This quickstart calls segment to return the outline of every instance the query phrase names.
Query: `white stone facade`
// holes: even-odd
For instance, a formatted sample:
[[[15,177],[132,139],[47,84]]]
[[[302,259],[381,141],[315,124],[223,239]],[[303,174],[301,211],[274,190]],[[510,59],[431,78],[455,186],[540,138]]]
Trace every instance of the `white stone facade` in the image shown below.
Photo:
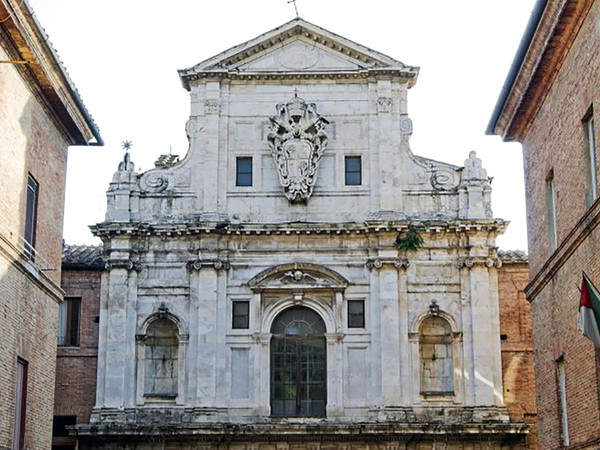
[[[407,90],[415,84],[419,68],[411,67],[298,19],[179,73],[191,96],[191,115],[186,127],[191,147],[182,162],[137,174],[127,156],[110,184],[106,221],[91,228],[104,242],[108,265],[102,283],[97,399],[92,420],[96,428],[80,429],[81,438],[119,432],[151,425],[181,427],[180,432],[212,424],[265,425],[282,422],[273,417],[273,325],[277,315],[293,307],[305,307],[317,313],[325,324],[325,415],[300,414],[284,423],[316,423],[350,427],[354,424],[398,423],[419,428],[425,423],[461,425],[467,434],[485,422],[497,424],[484,433],[522,433],[509,423],[503,403],[499,329],[496,238],[507,225],[491,215],[489,178],[473,151],[461,168],[415,156],[408,146],[413,127],[407,111]],[[286,117],[276,105],[303,98],[312,115],[300,108],[298,131],[277,129],[270,117]],[[297,196],[284,186],[286,178],[308,181],[309,151],[320,152],[314,168],[314,185]],[[251,158],[251,186],[236,186],[236,158]],[[360,184],[345,185],[345,157],[360,157]],[[233,302],[249,302],[248,328],[233,328]],[[349,327],[348,301],[363,301],[364,325]],[[398,250],[397,242],[418,232],[424,240],[416,251]],[[280,133],[279,149],[287,160],[277,166],[268,133]],[[146,371],[162,372],[164,392],[146,392],[158,383]],[[309,129],[321,117],[324,129]],[[155,325],[162,320],[171,323],[162,331]],[[153,353],[146,347],[156,341],[159,348]],[[171,333],[178,337],[173,347]]]

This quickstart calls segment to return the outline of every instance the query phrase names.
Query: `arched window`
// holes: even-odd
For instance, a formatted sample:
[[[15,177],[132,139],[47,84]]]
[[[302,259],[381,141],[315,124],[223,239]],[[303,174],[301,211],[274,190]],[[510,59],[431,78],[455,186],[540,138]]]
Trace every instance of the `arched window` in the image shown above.
[[[144,395],[150,397],[174,398],[177,396],[178,360],[178,333],[177,326],[171,320],[164,318],[159,318],[151,323],[148,327],[146,334],[144,360]]]
[[[273,416],[294,417],[325,417],[326,397],[326,348],[324,335],[326,330],[325,324],[319,315],[314,311],[305,307],[295,306],[285,310],[276,317],[271,327],[271,331],[273,335],[271,343],[271,411]]]
[[[422,321],[419,332],[419,344],[421,379],[421,393],[425,395],[454,395],[454,373],[452,342],[452,334],[450,325],[444,318],[437,316],[430,316]]]

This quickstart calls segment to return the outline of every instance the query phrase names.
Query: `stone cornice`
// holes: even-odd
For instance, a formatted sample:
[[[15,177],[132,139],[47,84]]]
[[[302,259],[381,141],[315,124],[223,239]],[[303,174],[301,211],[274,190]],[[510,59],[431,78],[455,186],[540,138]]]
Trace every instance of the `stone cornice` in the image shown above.
[[[120,235],[173,237],[182,236],[207,234],[230,235],[309,235],[314,234],[333,235],[370,234],[382,232],[401,232],[406,231],[412,222],[404,221],[376,221],[344,223],[297,223],[259,224],[220,222],[201,222],[185,221],[187,222],[152,224],[139,222],[135,223],[109,222],[101,223],[90,227],[94,235],[104,237]],[[489,232],[499,234],[504,232],[508,223],[500,219],[491,220],[468,220],[448,222],[426,222],[424,232],[437,234],[442,233]]]
[[[259,442],[279,440],[283,442],[376,442],[387,441],[408,442],[417,438],[421,441],[452,442],[460,441],[483,442],[502,442],[521,439],[530,432],[531,425],[522,422],[510,423],[497,422],[481,423],[444,424],[435,422],[431,423],[406,423],[395,421],[388,423],[361,422],[355,423],[325,423],[321,421],[309,421],[305,420],[301,423],[295,423],[276,421],[272,423],[238,424],[216,424],[177,426],[158,426],[127,424],[123,421],[119,423],[92,424],[77,425],[76,434],[81,442],[115,442],[121,436],[131,436],[146,437],[159,436],[163,439],[168,436],[177,436],[178,441],[191,442],[220,442],[224,440],[242,442]]]
[[[0,256],[8,261],[10,265],[14,267],[22,273],[36,286],[44,292],[57,303],[62,302],[64,294],[62,288],[49,278],[37,264],[24,256],[22,252],[13,245],[4,235],[0,233]]]
[[[536,274],[532,274],[530,283],[526,286],[525,291],[526,297],[528,301],[533,302],[535,298],[552,278],[584,241],[600,223],[600,201],[598,199],[561,242],[559,246],[549,258],[545,262],[541,268]]]
[[[328,71],[278,72],[253,72],[247,71],[241,72],[233,70],[222,69],[193,72],[181,76],[184,81],[184,86],[189,90],[190,83],[199,80],[207,81],[252,80],[268,81],[269,80],[314,80],[335,79],[346,80],[351,79],[369,82],[381,77],[393,78],[400,82],[408,83],[409,87],[413,85],[417,75],[402,69],[390,68],[373,68],[348,71]]]

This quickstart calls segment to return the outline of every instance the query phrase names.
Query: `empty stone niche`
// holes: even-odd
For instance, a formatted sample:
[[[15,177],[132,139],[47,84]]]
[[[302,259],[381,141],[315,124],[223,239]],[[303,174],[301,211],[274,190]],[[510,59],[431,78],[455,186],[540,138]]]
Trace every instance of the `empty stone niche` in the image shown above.
[[[428,316],[421,325],[419,336],[419,344],[421,368],[421,393],[424,395],[454,395],[452,336],[450,324],[444,318],[437,316]]]
[[[166,399],[175,399],[177,395],[178,361],[178,333],[176,325],[170,320],[163,318],[151,323],[147,331],[147,338],[145,342],[144,381],[144,396],[147,398]]]

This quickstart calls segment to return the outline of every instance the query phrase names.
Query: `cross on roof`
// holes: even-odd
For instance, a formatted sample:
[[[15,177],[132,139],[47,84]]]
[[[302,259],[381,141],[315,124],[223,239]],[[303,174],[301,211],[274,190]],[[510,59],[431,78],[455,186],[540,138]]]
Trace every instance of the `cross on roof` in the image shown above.
[[[293,3],[295,9],[296,17],[297,18],[299,18],[299,15],[296,2],[298,0],[288,0],[287,3],[290,4],[288,3]]]

